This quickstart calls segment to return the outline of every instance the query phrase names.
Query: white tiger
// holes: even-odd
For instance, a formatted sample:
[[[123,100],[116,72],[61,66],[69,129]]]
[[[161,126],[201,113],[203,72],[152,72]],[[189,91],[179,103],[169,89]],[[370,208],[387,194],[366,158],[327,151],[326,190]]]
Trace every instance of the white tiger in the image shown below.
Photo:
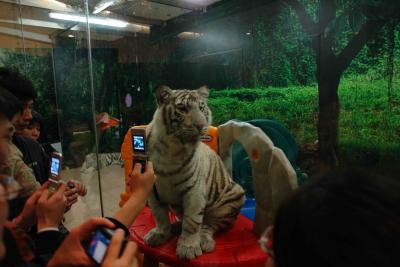
[[[225,229],[233,225],[245,200],[243,189],[231,179],[220,158],[214,151],[200,141],[200,136],[205,133],[211,122],[211,112],[207,106],[208,88],[203,86],[197,90],[172,90],[166,86],[160,86],[155,90],[158,107],[151,122],[148,127],[148,138],[149,156],[154,166],[154,170],[157,177],[155,189],[148,200],[158,225],[145,236],[145,242],[152,246],[157,246],[166,242],[171,235],[171,225],[168,214],[170,207],[182,221],[182,232],[178,240],[176,252],[178,257],[185,259],[192,259],[206,252],[214,250],[215,246],[213,235],[217,230]]]

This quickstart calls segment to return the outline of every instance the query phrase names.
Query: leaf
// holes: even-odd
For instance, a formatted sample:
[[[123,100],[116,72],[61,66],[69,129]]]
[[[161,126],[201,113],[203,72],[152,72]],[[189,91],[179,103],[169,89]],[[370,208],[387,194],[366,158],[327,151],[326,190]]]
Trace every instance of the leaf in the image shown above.
[[[357,9],[350,13],[348,18],[349,24],[353,32],[355,33],[359,32],[359,31],[364,23],[365,23],[365,17],[362,12],[358,9]]]

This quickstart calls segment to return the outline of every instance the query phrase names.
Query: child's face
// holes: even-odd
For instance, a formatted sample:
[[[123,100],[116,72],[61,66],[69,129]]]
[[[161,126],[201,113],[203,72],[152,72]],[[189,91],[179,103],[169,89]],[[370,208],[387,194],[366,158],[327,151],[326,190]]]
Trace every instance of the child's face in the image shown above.
[[[24,129],[22,133],[23,136],[29,137],[35,140],[39,140],[38,139],[40,135],[40,130],[41,132],[40,125],[38,123],[35,123],[31,124]]]

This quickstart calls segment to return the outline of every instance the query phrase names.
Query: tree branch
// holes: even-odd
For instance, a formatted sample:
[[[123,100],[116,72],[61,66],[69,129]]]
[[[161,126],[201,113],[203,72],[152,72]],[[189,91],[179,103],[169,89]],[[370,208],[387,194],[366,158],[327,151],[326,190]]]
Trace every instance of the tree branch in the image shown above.
[[[375,36],[385,24],[388,21],[382,20],[368,20],[363,26],[359,32],[349,41],[347,45],[337,57],[338,70],[341,72],[345,71],[352,61],[357,55],[363,47],[367,42],[375,37]]]
[[[307,12],[304,6],[297,0],[284,0],[288,5],[292,7],[297,14],[301,23],[308,34],[312,37],[318,34],[316,24],[311,17]]]
[[[336,8],[335,4],[333,0],[320,0],[320,3],[318,13],[318,20],[317,27],[318,31],[322,33],[329,24],[329,23],[335,19],[336,15]]]

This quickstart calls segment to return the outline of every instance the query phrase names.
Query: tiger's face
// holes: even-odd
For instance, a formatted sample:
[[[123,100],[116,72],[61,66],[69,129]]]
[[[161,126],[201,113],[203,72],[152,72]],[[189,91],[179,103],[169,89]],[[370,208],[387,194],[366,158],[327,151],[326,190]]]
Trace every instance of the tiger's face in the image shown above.
[[[207,104],[208,94],[208,87],[202,87],[196,90],[171,90],[169,87],[161,86],[156,89],[156,96],[158,104],[158,107],[161,111],[163,123],[166,129],[167,134],[175,136],[184,143],[194,143],[200,140],[200,136],[207,132],[207,128],[211,123],[211,112]]]

